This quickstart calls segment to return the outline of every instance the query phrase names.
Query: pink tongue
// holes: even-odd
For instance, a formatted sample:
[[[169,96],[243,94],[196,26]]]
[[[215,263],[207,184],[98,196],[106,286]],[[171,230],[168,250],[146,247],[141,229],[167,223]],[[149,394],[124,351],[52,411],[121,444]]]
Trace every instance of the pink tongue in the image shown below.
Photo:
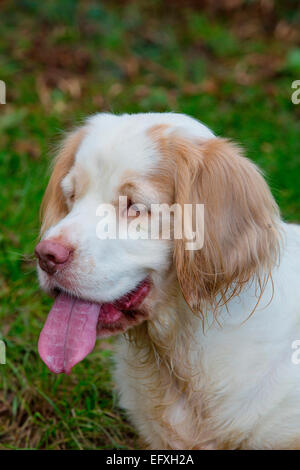
[[[64,372],[68,375],[71,371],[73,366],[82,360],[91,352],[94,347],[96,339],[96,329],[101,305],[73,298],[65,294],[59,294],[49,314],[39,339],[38,348],[39,353],[42,359],[51,371],[58,374]]]

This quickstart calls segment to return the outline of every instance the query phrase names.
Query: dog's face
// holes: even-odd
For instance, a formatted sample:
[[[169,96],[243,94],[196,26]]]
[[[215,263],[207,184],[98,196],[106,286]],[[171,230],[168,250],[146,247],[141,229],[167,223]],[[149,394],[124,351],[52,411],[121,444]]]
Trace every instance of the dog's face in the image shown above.
[[[151,217],[151,204],[160,202],[164,197],[155,181],[155,173],[159,163],[160,156],[155,142],[146,131],[141,132],[136,129],[134,124],[127,126],[124,118],[101,116],[93,120],[82,130],[78,131],[82,136],[67,174],[61,178],[58,189],[65,203],[65,213],[62,218],[59,214],[50,215],[60,220],[49,228],[43,236],[43,240],[51,240],[68,248],[71,252],[69,258],[61,268],[52,273],[39,269],[41,285],[48,291],[58,288],[80,297],[101,303],[114,301],[132,290],[143,281],[157,272],[162,279],[169,267],[172,258],[171,241],[140,239],[131,239],[125,236],[128,225],[138,217],[141,224]],[[106,226],[100,224],[102,219],[99,213],[99,207],[105,208],[109,203],[115,211],[118,232],[115,239],[106,238],[105,232]],[[134,211],[137,204],[142,204],[146,209],[143,214]],[[105,221],[113,227],[113,213],[105,216]],[[74,134],[70,139],[77,139],[79,134]]]
[[[276,244],[272,230],[276,208],[266,185],[254,166],[240,155],[234,146],[213,136],[209,129],[187,116],[173,114],[119,115],[100,114],[89,119],[85,125],[67,138],[58,157],[44,198],[42,240],[35,250],[39,260],[38,273],[41,287],[50,294],[59,294],[40,340],[40,354],[54,372],[67,371],[91,349],[95,334],[89,335],[83,328],[97,329],[99,337],[122,332],[154,315],[156,305],[169,288],[168,284],[177,276],[185,298],[192,307],[198,308],[201,300],[213,299],[224,287],[224,293],[234,281],[242,283],[255,272],[257,265],[268,261]],[[205,224],[206,243],[200,252],[192,253],[185,251],[184,240],[154,239],[149,234],[152,205],[165,203],[169,206],[176,202],[180,205],[191,203],[206,203]],[[149,236],[125,237],[130,224],[134,225],[137,219],[141,232]],[[59,330],[81,330],[81,340],[68,339],[66,331],[59,340]],[[105,203],[116,209],[106,217],[106,224],[99,224],[104,213],[99,211],[99,207],[105,208]],[[114,224],[113,217],[116,223],[116,235],[114,239],[106,237],[107,226]],[[62,356],[61,349],[65,350],[70,349],[69,360]],[[52,335],[55,339],[54,344],[48,344]],[[73,351],[82,349],[77,358]]]

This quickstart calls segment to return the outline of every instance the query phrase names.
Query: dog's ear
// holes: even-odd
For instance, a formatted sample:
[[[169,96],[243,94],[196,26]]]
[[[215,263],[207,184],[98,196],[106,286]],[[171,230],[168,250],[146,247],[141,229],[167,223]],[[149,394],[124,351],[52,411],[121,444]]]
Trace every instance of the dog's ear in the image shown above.
[[[257,167],[242,155],[241,148],[225,139],[215,138],[194,142],[174,135],[169,137],[168,151],[176,157],[175,176],[175,201],[181,205],[188,204],[204,204],[204,241],[202,249],[195,251],[186,250],[186,243],[184,239],[174,241],[175,247],[174,258],[179,282],[184,296],[192,310],[201,312],[205,301],[209,303],[215,310],[220,303],[226,303],[233,295],[237,295],[245,284],[255,275],[262,287],[279,255],[279,237],[277,225],[279,218],[278,208],[265,181]],[[187,227],[190,232],[193,227]]]
[[[53,167],[51,176],[42,201],[40,214],[42,222],[41,231],[41,235],[49,228],[56,223],[67,214],[67,208],[61,185],[62,180],[70,170],[74,162],[75,154],[84,135],[85,129],[83,127],[72,132],[65,138],[57,155],[53,162]]]

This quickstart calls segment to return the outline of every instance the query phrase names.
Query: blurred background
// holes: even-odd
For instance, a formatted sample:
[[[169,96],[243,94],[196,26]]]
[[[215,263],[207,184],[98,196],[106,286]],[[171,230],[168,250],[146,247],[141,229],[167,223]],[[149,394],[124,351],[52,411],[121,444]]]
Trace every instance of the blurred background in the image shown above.
[[[258,163],[264,171],[285,219],[300,222],[300,106],[292,103],[292,82],[300,78],[300,8],[298,0],[206,0],[90,1],[64,0],[42,1],[34,0],[12,1],[0,0],[0,80],[5,81],[7,89],[6,104],[0,106],[0,336],[6,343],[7,363],[0,366],[0,448],[67,449],[137,448],[139,444],[134,432],[117,404],[110,373],[113,361],[113,341],[99,341],[93,353],[82,363],[76,366],[70,377],[52,375],[37,355],[37,340],[52,301],[38,290],[32,254],[39,228],[39,205],[49,176],[48,167],[62,132],[80,122],[86,115],[101,111],[116,112],[176,111],[189,114],[201,120],[218,134],[232,138],[245,147],[248,156]]]

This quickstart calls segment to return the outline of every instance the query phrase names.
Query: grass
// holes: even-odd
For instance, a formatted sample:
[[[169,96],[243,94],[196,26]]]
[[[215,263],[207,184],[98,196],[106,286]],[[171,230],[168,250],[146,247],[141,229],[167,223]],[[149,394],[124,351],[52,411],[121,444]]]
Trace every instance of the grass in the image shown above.
[[[48,178],[48,168],[55,144],[63,131],[81,121],[84,116],[100,111],[125,112],[166,111],[172,110],[187,113],[203,121],[217,133],[235,139],[245,147],[247,154],[262,167],[286,220],[299,222],[300,196],[299,174],[300,134],[300,107],[291,103],[291,82],[300,78],[299,17],[296,8],[275,8],[268,17],[255,14],[255,2],[245,2],[245,10],[212,14],[208,7],[195,11],[191,2],[189,7],[179,7],[177,1],[99,2],[70,0],[46,2],[25,0],[1,2],[0,77],[7,84],[7,104],[0,107],[0,337],[6,342],[8,364],[0,366],[0,448],[17,449],[74,449],[137,448],[136,436],[116,402],[110,375],[113,360],[112,343],[99,341],[93,353],[68,376],[55,376],[48,371],[37,354],[37,340],[52,301],[39,291],[32,254],[39,230],[39,206]]]

